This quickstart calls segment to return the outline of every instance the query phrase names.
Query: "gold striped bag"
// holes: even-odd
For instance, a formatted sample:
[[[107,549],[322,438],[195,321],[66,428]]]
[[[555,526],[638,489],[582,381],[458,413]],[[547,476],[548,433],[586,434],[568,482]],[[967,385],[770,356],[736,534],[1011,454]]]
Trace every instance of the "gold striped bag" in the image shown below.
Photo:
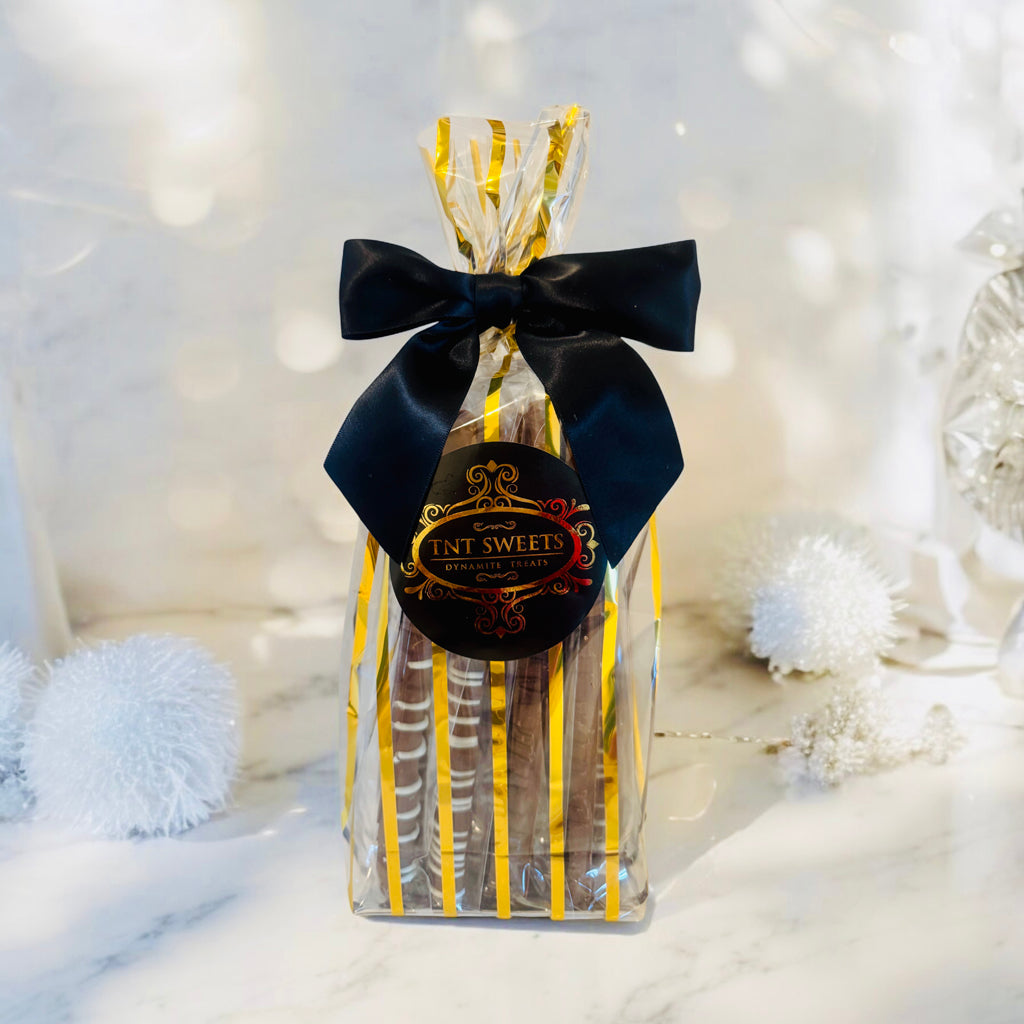
[[[546,392],[516,347],[515,324],[481,333],[479,367],[444,450],[441,466],[455,465],[462,501],[427,505],[418,536],[423,565],[434,556],[433,569],[396,566],[364,528],[358,540],[351,587],[343,674],[344,824],[349,842],[349,892],[352,909],[363,914],[630,919],[642,916],[648,889],[642,824],[660,638],[661,602],[657,539],[653,518],[614,568],[597,559],[585,525],[572,525],[588,506],[532,502],[515,466],[473,458],[483,444],[524,446],[572,471],[573,457]],[[549,109],[533,124],[444,117],[422,147],[458,270],[517,275],[538,258],[563,251],[586,174],[588,114],[576,107]],[[428,638],[442,636],[418,617],[449,572],[514,582],[523,587],[524,601],[468,609],[494,636],[520,629],[516,608],[540,607],[539,590],[567,590],[569,576],[538,578],[572,544],[589,578],[576,575],[573,620],[559,632],[558,611],[532,616],[552,632],[544,649],[495,661],[493,649],[451,650]],[[479,533],[466,539],[454,528],[469,521]]]

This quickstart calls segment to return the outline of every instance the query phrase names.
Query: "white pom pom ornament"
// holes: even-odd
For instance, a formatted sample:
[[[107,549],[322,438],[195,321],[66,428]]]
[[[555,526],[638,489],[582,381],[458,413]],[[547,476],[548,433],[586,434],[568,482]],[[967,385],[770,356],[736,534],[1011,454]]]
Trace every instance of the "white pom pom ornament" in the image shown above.
[[[109,837],[169,835],[191,828],[225,805],[237,762],[238,736],[235,685],[231,673],[195,643],[178,637],[139,635],[119,643],[109,642],[78,651],[53,666],[48,686],[43,691],[26,739],[24,765],[40,816]]]
[[[794,671],[854,677],[872,669],[879,655],[892,643],[895,609],[891,585],[878,565],[865,531],[827,513],[793,513],[744,524],[733,531],[723,555],[718,579],[716,608],[720,625],[737,646],[748,649],[755,657],[768,659],[769,669],[776,678]]]
[[[5,643],[0,643],[0,819],[13,818],[21,815],[31,802],[21,765],[26,725],[31,713],[31,704],[37,688],[37,676],[34,668],[24,653]]]

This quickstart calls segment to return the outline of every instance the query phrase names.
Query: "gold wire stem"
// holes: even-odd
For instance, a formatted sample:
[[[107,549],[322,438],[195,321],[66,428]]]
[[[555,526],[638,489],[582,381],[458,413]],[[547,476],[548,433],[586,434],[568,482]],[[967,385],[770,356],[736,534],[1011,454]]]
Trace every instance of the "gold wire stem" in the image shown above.
[[[696,740],[710,740],[740,744],[755,744],[764,745],[766,753],[776,753],[780,750],[793,746],[792,740],[788,738],[769,738],[738,735],[726,735],[707,732],[686,732],[674,730],[655,730],[654,736],[660,738],[670,738]]]

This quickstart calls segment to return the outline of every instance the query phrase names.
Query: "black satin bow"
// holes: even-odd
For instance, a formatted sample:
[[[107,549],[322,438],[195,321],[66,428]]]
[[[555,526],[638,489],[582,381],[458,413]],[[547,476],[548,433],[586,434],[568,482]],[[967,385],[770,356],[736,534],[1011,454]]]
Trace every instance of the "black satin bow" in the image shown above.
[[[473,379],[478,361],[478,333],[488,327],[504,327],[514,321],[517,346],[549,395],[571,448],[609,563],[617,564],[682,470],[683,461],[667,404],[649,368],[621,336],[672,351],[692,351],[700,283],[693,240],[619,251],[556,256],[535,261],[519,276],[465,273],[443,269],[408,248],[370,239],[345,242],[340,288],[342,335],[349,340],[375,338],[434,323],[411,338],[354,404],[326,458],[325,468],[372,534],[394,559],[404,557],[447,437]]]

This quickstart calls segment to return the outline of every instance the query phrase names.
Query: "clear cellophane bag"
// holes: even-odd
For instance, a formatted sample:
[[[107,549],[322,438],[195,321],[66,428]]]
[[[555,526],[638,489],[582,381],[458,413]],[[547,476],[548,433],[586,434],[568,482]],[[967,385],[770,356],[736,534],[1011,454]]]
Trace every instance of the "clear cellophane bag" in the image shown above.
[[[363,529],[357,540],[347,618],[342,679],[344,816],[350,847],[349,889],[352,908],[364,914],[630,919],[642,916],[647,892],[643,823],[660,631],[660,577],[653,519],[618,565],[607,569],[603,590],[580,625],[550,651],[509,662],[479,662],[439,649],[403,615],[391,588],[386,555]],[[534,259],[564,251],[586,175],[588,115],[576,107],[543,110],[538,122],[518,124],[474,118],[444,118],[420,141],[457,270],[475,273],[521,273]],[[542,449],[574,464],[549,398],[515,346],[515,324],[481,333],[479,367],[444,451],[488,441],[512,441]]]

